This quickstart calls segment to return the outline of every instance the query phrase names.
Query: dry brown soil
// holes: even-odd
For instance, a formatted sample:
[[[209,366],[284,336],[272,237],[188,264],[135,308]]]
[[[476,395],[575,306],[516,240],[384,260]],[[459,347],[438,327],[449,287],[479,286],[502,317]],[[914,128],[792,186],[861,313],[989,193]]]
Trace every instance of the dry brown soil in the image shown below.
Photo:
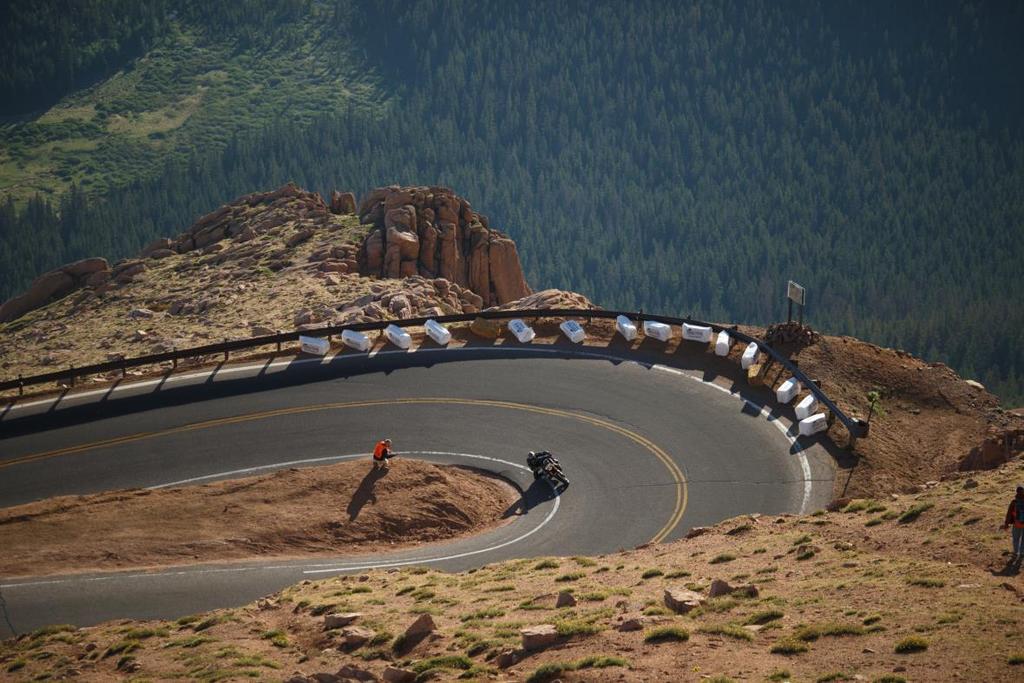
[[[394,458],[388,471],[375,471],[368,459],[315,468],[282,470],[272,474],[201,485],[154,490],[137,489],[82,496],[60,497],[0,510],[0,576],[8,577],[148,567],[200,562],[371,553],[474,534],[505,522],[505,513],[520,495],[505,481],[479,471],[453,466],[441,466],[413,459]]]
[[[937,682],[1018,681],[1024,672],[1024,585],[1018,569],[1008,563],[1009,537],[998,528],[1015,483],[1024,477],[1024,461],[1017,460],[996,471],[942,482],[913,495],[857,500],[842,510],[803,516],[746,516],[726,521],[692,539],[597,557],[532,558],[500,563],[456,575],[418,567],[303,582],[252,604],[166,622],[113,622],[90,628],[52,627],[0,644],[0,675],[29,680],[42,675],[90,680],[141,679],[234,680],[331,680],[346,665],[381,677],[386,667],[432,673],[430,680],[697,681],[918,681]],[[666,609],[663,597],[667,588],[688,588],[706,596],[713,579],[756,586],[758,595],[717,597],[683,616]],[[333,612],[360,612],[353,625],[368,631],[364,645],[344,646],[345,631],[325,628],[325,616]],[[521,649],[520,628],[552,623],[561,636],[550,646],[529,653]],[[437,629],[424,639],[401,638],[407,627],[424,614],[431,615]],[[640,615],[651,619],[638,631],[619,631],[624,622]],[[656,640],[653,629],[672,627],[682,640]],[[557,592],[570,591],[577,604],[556,608]],[[559,666],[592,666],[559,675]]]

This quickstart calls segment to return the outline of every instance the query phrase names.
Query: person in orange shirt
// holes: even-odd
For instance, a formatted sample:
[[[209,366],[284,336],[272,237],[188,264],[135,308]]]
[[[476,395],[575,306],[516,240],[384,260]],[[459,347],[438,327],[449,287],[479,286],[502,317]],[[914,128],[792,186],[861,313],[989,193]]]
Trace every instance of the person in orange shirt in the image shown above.
[[[394,456],[391,453],[391,445],[392,443],[390,439],[383,439],[376,444],[373,453],[373,460],[375,469],[381,468],[385,470],[389,468],[388,460]]]

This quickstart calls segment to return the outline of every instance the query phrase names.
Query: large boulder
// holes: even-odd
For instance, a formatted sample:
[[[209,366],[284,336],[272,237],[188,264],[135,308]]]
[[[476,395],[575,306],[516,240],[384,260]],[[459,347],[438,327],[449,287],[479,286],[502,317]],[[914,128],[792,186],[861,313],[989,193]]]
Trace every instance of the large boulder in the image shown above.
[[[350,192],[342,192],[335,190],[331,192],[330,212],[337,215],[348,214],[354,214],[356,211],[356,202],[354,194]]]
[[[556,627],[551,624],[544,624],[533,626],[520,629],[522,641],[522,648],[527,651],[533,651],[546,648],[557,643],[559,639]]]
[[[10,299],[0,306],[0,322],[8,322],[19,318],[31,311],[44,306],[54,300],[62,297],[75,289],[75,278],[61,270],[55,270],[42,275],[34,281],[26,292]]]
[[[440,277],[470,289],[481,297],[483,306],[501,305],[521,298],[532,292],[525,281],[515,244],[506,236],[490,228],[486,217],[474,211],[469,203],[444,187],[389,187],[374,189],[359,205],[360,221],[374,225],[360,249],[359,266],[362,274],[390,278],[421,276],[428,278]]]
[[[665,590],[664,595],[664,603],[666,607],[679,614],[685,614],[694,609],[704,604],[705,599],[701,594],[691,590],[683,588],[670,588]]]

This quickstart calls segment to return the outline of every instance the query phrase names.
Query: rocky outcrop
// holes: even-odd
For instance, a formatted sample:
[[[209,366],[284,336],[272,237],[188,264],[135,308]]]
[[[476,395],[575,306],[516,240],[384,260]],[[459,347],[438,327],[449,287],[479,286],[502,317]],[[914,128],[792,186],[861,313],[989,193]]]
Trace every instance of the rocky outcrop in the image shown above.
[[[497,310],[525,310],[559,308],[570,309],[596,309],[597,307],[584,295],[573,292],[555,289],[546,289],[493,308]]]
[[[664,595],[664,605],[677,614],[684,614],[703,605],[706,600],[702,595],[691,590],[682,588],[670,588],[665,590]]]
[[[958,471],[984,470],[994,469],[1008,462],[1024,452],[1024,428],[1015,428],[1003,429],[989,428],[988,433],[980,445],[971,450],[959,463]]]
[[[341,192],[336,190],[331,193],[330,213],[341,215],[344,214],[354,214],[356,210],[356,202],[355,195],[350,192]]]
[[[502,305],[532,293],[525,281],[515,243],[504,234],[490,228],[486,217],[473,211],[469,202],[443,187],[410,187],[390,186],[373,190],[361,202],[358,211],[362,223],[374,225],[361,247],[359,257],[360,272],[390,279],[420,275],[427,278],[439,277],[478,293],[485,306]]]
[[[15,320],[36,309],[44,306],[84,286],[91,281],[104,281],[109,278],[109,264],[105,258],[88,258],[65,265],[55,270],[45,273],[34,280],[27,291],[12,298],[0,305],[0,323]]]

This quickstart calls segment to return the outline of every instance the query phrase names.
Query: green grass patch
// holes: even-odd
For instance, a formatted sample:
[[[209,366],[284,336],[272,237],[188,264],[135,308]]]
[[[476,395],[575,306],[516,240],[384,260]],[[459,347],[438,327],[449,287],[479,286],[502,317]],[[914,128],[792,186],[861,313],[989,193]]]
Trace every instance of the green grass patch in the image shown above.
[[[751,632],[739,626],[732,624],[720,624],[716,625],[710,625],[699,627],[698,632],[709,635],[719,635],[739,640],[752,641],[754,638]]]
[[[489,607],[461,616],[460,620],[464,622],[476,619],[484,619],[503,617],[507,612],[497,607]]]
[[[141,642],[134,639],[124,639],[108,647],[104,652],[102,656],[103,659],[116,655],[124,655],[134,651],[141,647]]]
[[[578,566],[583,567],[592,567],[597,566],[597,562],[591,558],[579,556],[577,556],[572,558],[572,559]]]
[[[908,585],[930,588],[940,588],[946,585],[944,581],[937,579],[925,577],[915,577],[907,580]]]
[[[768,609],[753,614],[747,617],[743,623],[749,625],[763,625],[776,620],[782,619],[785,615],[782,611],[775,609]]]
[[[869,626],[878,622],[882,619],[882,616],[875,614],[876,615],[871,615],[863,619],[862,623],[866,626]]]
[[[644,633],[644,642],[651,643],[674,642],[685,642],[689,640],[689,632],[682,627],[674,626],[665,626],[651,629]]]
[[[782,670],[776,670],[774,671],[766,677],[766,680],[770,682],[789,681],[792,677],[792,676],[789,670],[784,669]]]
[[[855,680],[844,672],[834,672],[832,673],[826,674],[817,678],[815,683],[834,683],[838,681],[848,681]]]
[[[623,667],[627,668],[631,665],[626,659],[614,656],[595,655],[571,662],[554,662],[543,665],[537,669],[526,679],[527,683],[545,683],[567,672],[593,668]]]
[[[777,642],[770,648],[770,652],[774,654],[793,655],[803,653],[808,651],[808,646],[803,641],[792,639],[785,639]]]
[[[665,576],[666,579],[683,578],[691,576],[691,572],[680,569],[672,570],[666,573]]]
[[[559,576],[555,578],[555,582],[570,582],[579,580],[585,576],[585,572],[571,572]]]
[[[425,672],[432,669],[449,669],[468,670],[472,668],[474,664],[473,660],[464,655],[445,655],[430,658],[416,662],[411,666],[411,670],[418,674]]]
[[[580,635],[592,635],[600,632],[603,628],[589,620],[583,619],[571,619],[556,621],[555,626],[557,634],[561,637],[570,637]]]
[[[812,539],[811,535],[804,534],[798,538],[793,541],[791,545],[795,547],[809,543]]]
[[[289,641],[286,634],[280,630],[271,630],[264,632],[261,636],[263,639],[268,640],[276,647],[283,648],[289,646]]]
[[[730,562],[735,560],[737,556],[728,553],[724,553],[715,556],[709,560],[709,564],[717,564]]]
[[[921,503],[913,506],[898,516],[898,523],[903,524],[910,523],[914,521],[923,513],[933,507],[933,503]]]
[[[928,646],[927,640],[918,636],[909,636],[897,642],[895,646],[894,651],[899,654],[904,654],[918,652],[927,650]]]
[[[395,593],[396,597],[405,595],[410,593],[417,589],[415,588],[417,587],[409,585],[411,586],[406,586],[400,589]]]
[[[210,642],[215,642],[215,639],[207,636],[193,635],[169,642],[165,647],[179,647],[191,649]]]
[[[871,527],[876,526],[882,524],[884,520],[881,518],[873,518],[866,521],[864,525],[866,527]]]
[[[555,569],[559,567],[559,563],[553,560],[549,559],[545,559],[535,564],[533,568],[536,570]]]
[[[874,679],[872,683],[907,683],[906,679],[902,677],[890,674],[884,675],[878,678]]]
[[[863,511],[869,507],[871,501],[864,499],[855,499],[848,503],[841,511],[844,513],[854,513]]]
[[[865,630],[862,625],[852,624],[829,623],[802,627],[796,632],[795,637],[806,642],[814,641],[822,637],[860,636],[865,634]]]
[[[644,571],[640,578],[644,579],[644,580],[653,578],[664,575],[664,572],[660,569],[656,568],[652,568]]]
[[[816,553],[813,549],[808,547],[803,551],[798,554],[795,559],[798,561],[805,561],[810,559],[814,557]]]
[[[1013,666],[1024,665],[1024,653],[1014,653],[1009,656],[1007,660],[1007,664]]]
[[[18,671],[26,666],[27,663],[25,659],[21,658],[16,659],[7,664],[6,670],[8,673],[12,673]]]

